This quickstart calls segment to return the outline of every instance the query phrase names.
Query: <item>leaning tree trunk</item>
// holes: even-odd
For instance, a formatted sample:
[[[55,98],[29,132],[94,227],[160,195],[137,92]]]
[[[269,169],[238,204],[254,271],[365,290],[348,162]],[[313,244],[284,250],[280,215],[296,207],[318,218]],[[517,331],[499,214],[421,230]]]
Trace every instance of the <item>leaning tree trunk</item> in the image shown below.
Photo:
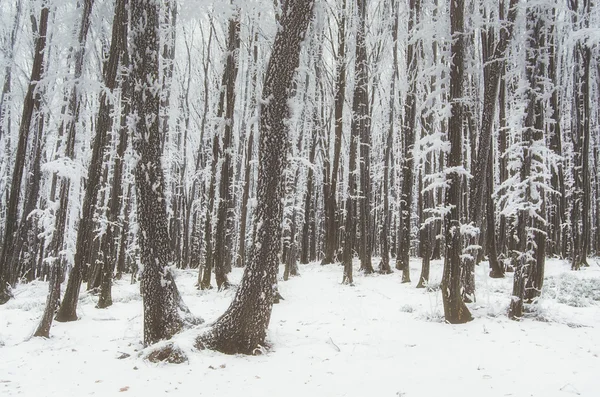
[[[169,243],[168,226],[164,188],[164,178],[161,160],[161,141],[158,116],[160,105],[160,93],[155,88],[159,73],[159,15],[161,4],[158,0],[151,1],[133,0],[131,4],[132,13],[131,20],[133,44],[131,80],[136,89],[133,94],[131,107],[135,120],[133,135],[133,143],[134,149],[139,158],[135,168],[137,210],[140,233],[141,262],[143,266],[141,277],[141,290],[143,298],[144,318],[144,344],[149,345],[171,337],[184,327],[185,319],[180,310],[185,308],[169,268],[169,264],[171,253]]]
[[[32,117],[36,98],[40,94],[36,90],[37,84],[41,79],[46,42],[46,36],[49,12],[49,8],[45,5],[41,10],[38,36],[36,42],[35,51],[29,85],[24,100],[16,154],[15,158],[9,198],[5,218],[5,226],[0,253],[0,304],[6,303],[12,296],[9,282],[14,278],[10,271],[10,267],[18,218],[18,211],[21,192],[21,184],[23,176]]]
[[[445,318],[447,322],[452,324],[463,323],[472,320],[472,316],[461,297],[461,257],[462,249],[460,219],[463,190],[462,181],[463,177],[458,170],[462,165],[463,106],[461,102],[463,98],[463,86],[465,78],[465,72],[464,57],[465,53],[464,22],[464,0],[451,0],[450,7],[451,31],[453,41],[451,47],[451,52],[453,59],[450,72],[450,88],[451,114],[448,125],[448,136],[451,147],[447,163],[448,170],[447,175],[449,186],[446,191],[445,204],[448,209],[445,222],[445,237],[446,245],[444,265],[441,287]]]
[[[98,190],[91,190],[99,185],[102,167],[101,155],[96,150],[97,142],[95,142],[92,155],[92,161],[88,170],[88,177],[82,210],[82,215],[78,227],[76,249],[73,268],[70,273],[64,297],[56,317],[56,321],[73,321],[77,320],[76,310],[81,283],[90,252],[93,248],[92,230],[94,226],[95,202]],[[71,159],[75,159],[76,122],[79,118],[81,98],[81,93],[77,83],[71,91],[69,103],[69,113],[73,117],[67,124],[68,135],[64,154]],[[81,78],[83,68],[85,45],[91,21],[90,17],[94,0],[85,0],[83,9],[78,41],[80,48],[76,50],[74,80]],[[68,179],[62,178],[60,194],[60,204],[57,218],[66,217],[69,199],[70,183]],[[61,228],[56,227],[54,233],[61,235],[59,239],[63,238],[65,224],[61,223]],[[61,250],[62,240],[59,245],[54,246],[56,250]],[[99,158],[97,168],[94,162],[95,157]],[[56,257],[58,251],[54,251],[49,254]],[[95,170],[98,175],[92,175]]]
[[[266,332],[270,319],[279,260],[278,255],[280,250],[283,189],[281,180],[286,162],[288,147],[288,128],[285,122],[289,115],[288,101],[290,97],[294,74],[299,65],[300,45],[304,38],[311,17],[314,2],[310,0],[299,0],[287,3],[288,10],[282,16],[267,69],[262,97],[266,99],[262,104],[260,120],[259,173],[257,193],[256,226],[256,245],[252,250],[244,275],[235,297],[229,308],[216,322],[208,332],[199,337],[197,345],[230,354],[240,353],[249,354],[260,352],[265,343]]]

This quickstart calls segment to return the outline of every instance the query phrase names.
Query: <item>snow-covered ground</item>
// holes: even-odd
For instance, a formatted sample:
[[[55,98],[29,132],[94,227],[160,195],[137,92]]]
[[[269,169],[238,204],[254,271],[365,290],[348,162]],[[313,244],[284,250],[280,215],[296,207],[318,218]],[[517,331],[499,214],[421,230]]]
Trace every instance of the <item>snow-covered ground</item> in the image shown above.
[[[229,356],[210,351],[193,351],[190,342],[198,330],[188,331],[174,339],[187,353],[189,360],[186,364],[153,364],[142,358],[142,304],[136,286],[120,280],[113,288],[115,305],[105,310],[94,309],[97,297],[82,292],[78,310],[81,320],[71,323],[54,323],[49,340],[30,337],[42,313],[48,284],[40,282],[17,286],[14,300],[0,307],[0,396],[104,396],[119,395],[142,396],[302,396],[462,396],[492,397],[497,396],[600,396],[600,262],[593,258],[591,267],[578,272],[571,272],[567,261],[548,260],[546,274],[546,287],[533,315],[519,322],[507,320],[506,314],[512,283],[512,274],[501,280],[488,279],[487,263],[477,268],[477,302],[469,305],[476,319],[465,325],[443,324],[441,296],[436,287],[441,279],[441,261],[432,262],[431,290],[415,289],[421,265],[417,259],[411,262],[412,284],[400,284],[400,274],[364,276],[356,272],[354,286],[340,285],[343,270],[337,264],[324,267],[314,264],[299,267],[302,275],[280,283],[279,289],[285,300],[274,307],[269,334],[272,350],[261,356]],[[234,292],[198,291],[194,288],[195,271],[176,271],[177,283],[190,309],[211,323],[226,309]],[[236,269],[231,276],[232,281],[238,281],[242,273]]]

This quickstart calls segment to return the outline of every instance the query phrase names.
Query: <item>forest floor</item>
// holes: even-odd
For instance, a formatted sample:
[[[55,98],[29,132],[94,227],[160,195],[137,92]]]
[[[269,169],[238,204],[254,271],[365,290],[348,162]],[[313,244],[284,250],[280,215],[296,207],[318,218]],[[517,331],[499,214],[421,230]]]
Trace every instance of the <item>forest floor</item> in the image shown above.
[[[275,305],[268,334],[273,347],[266,354],[258,356],[229,356],[210,351],[194,351],[191,342],[198,329],[176,336],[175,341],[187,354],[190,360],[183,364],[152,363],[144,359],[142,344],[142,304],[137,285],[130,285],[128,280],[117,281],[113,289],[115,305],[105,310],[94,309],[97,297],[85,292],[81,295],[78,312],[81,320],[71,323],[54,323],[50,339],[30,338],[41,316],[46,297],[47,283],[37,282],[18,286],[14,292],[16,297],[0,308],[0,396],[160,396],[302,396],[437,396],[485,397],[504,396],[600,396],[600,259],[591,259],[591,267],[572,273],[566,261],[552,259],[547,262],[545,286],[542,297],[523,321],[508,321],[506,314],[512,288],[512,274],[503,279],[489,279],[486,262],[477,268],[477,301],[469,306],[476,319],[465,325],[445,325],[439,287],[442,263],[433,261],[430,289],[416,289],[421,261],[411,261],[412,284],[400,284],[400,271],[389,275],[355,275],[355,286],[341,285],[342,268],[336,264],[322,267],[317,264],[300,265],[301,276],[280,282],[279,289],[285,300]],[[211,323],[226,309],[235,292],[199,291],[193,286],[198,273],[186,270],[175,272],[178,286],[190,310]],[[229,276],[234,283],[239,281],[241,271],[237,269]]]

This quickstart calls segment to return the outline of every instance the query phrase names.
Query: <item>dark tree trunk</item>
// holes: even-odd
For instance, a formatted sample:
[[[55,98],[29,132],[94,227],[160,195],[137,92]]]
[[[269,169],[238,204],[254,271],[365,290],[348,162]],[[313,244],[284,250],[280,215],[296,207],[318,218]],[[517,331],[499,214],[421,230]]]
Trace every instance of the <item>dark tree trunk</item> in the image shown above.
[[[564,173],[563,162],[558,162],[557,166],[551,168],[551,187],[560,194],[551,194],[548,208],[550,217],[549,228],[549,254],[556,254],[561,257],[565,258],[567,254],[567,233],[563,232],[563,225],[566,221],[565,210],[566,212],[566,193],[564,179]],[[558,39],[556,31],[556,23],[553,21],[550,26],[549,61],[548,67],[552,84],[555,88],[552,92],[550,100],[550,104],[552,109],[552,118],[553,122],[548,126],[549,130],[549,145],[552,152],[559,156],[563,156],[562,143],[562,130],[561,125],[562,115],[559,84],[558,48]],[[556,10],[553,10],[553,19],[556,20]]]
[[[254,127],[252,127],[247,139],[245,160],[244,169],[244,178],[240,214],[240,230],[238,252],[236,267],[243,267],[246,263],[246,242],[248,210],[248,201],[250,197],[250,191],[251,161],[253,156],[254,146]],[[255,65],[252,70],[252,103],[250,109],[256,107],[256,99],[258,94],[256,89],[257,85],[258,73]],[[258,34],[255,33],[252,52],[254,65],[258,63]]]
[[[590,73],[591,51],[590,44],[584,42],[583,39],[579,39],[575,46],[576,57],[578,65],[575,69],[575,88],[574,92],[575,112],[573,130],[573,148],[575,155],[573,171],[574,188],[574,195],[572,217],[572,270],[578,270],[583,266],[588,266],[587,257],[590,244],[590,189],[591,183],[589,173],[590,129],[591,124],[590,97]],[[590,8],[589,0],[572,1],[571,8],[577,15],[576,21],[580,30],[589,28]]]
[[[464,323],[472,320],[471,314],[461,297],[461,260],[462,246],[460,224],[460,217],[463,189],[462,183],[463,177],[458,171],[447,172],[449,187],[446,191],[445,206],[449,208],[445,221],[445,239],[446,243],[444,267],[441,287],[445,318],[447,322],[453,324]],[[453,41],[451,46],[452,62],[450,73],[450,88],[451,114],[448,126],[448,135],[451,147],[448,159],[447,166],[452,170],[462,166],[463,105],[461,101],[463,97],[463,86],[466,76],[464,62],[465,53],[464,22],[464,0],[451,0],[450,5],[451,32]]]
[[[16,4],[16,10],[13,27],[11,31],[6,50],[5,59],[6,66],[5,67],[4,82],[2,87],[2,91],[0,95],[0,141],[5,134],[10,136],[11,132],[11,119],[10,115],[11,113],[7,99],[8,100],[12,92],[12,74],[14,63],[14,52],[17,39],[17,35],[19,31],[21,23],[22,7],[22,0],[18,0]],[[4,127],[6,124],[6,131]]]
[[[240,23],[238,14],[229,20],[229,30],[227,58],[225,68],[226,104],[222,145],[222,150],[219,156],[223,160],[220,168],[219,189],[219,201],[217,207],[217,218],[215,234],[214,265],[217,286],[219,290],[230,287],[226,274],[231,268],[231,255],[226,251],[231,248],[233,215],[233,199],[231,195],[231,185],[233,181],[233,164],[232,157],[234,148],[232,133],[234,120],[235,94],[235,84],[238,72],[237,55],[240,45]]]
[[[141,290],[143,298],[144,318],[144,342],[146,346],[171,337],[183,328],[185,321],[184,315],[189,313],[179,294],[174,280],[168,267],[171,255],[164,188],[164,178],[161,160],[161,140],[158,117],[160,105],[160,95],[154,88],[154,82],[158,81],[159,69],[159,11],[162,4],[157,1],[148,1],[134,0],[131,4],[132,41],[133,45],[131,81],[136,88],[133,94],[131,108],[136,117],[133,134],[133,147],[139,158],[135,168],[137,210],[140,232],[141,262],[143,266],[141,277]]]
[[[521,183],[525,184],[525,201],[518,213],[518,233],[519,257],[516,264],[513,286],[513,292],[508,312],[509,319],[518,319],[523,316],[524,302],[529,301],[540,295],[543,281],[545,256],[545,216],[544,193],[539,186],[544,182],[544,176],[539,174],[540,165],[544,160],[534,148],[544,144],[544,112],[542,99],[544,92],[544,81],[545,81],[542,49],[546,48],[542,34],[543,20],[539,15],[540,9],[530,7],[527,11],[527,31],[530,32],[527,41],[527,77],[529,84],[529,95],[523,135],[522,156],[523,160],[520,172]]]
[[[479,230],[483,230],[484,226],[488,229],[487,243],[489,260],[491,269],[490,276],[495,278],[504,277],[504,270],[498,262],[495,238],[495,224],[494,219],[488,219],[494,216],[494,203],[491,196],[493,192],[493,168],[492,133],[496,112],[500,83],[504,66],[505,53],[512,36],[514,22],[517,16],[518,0],[510,0],[509,8],[506,22],[507,27],[499,30],[496,42],[492,31],[485,31],[481,34],[484,45],[483,58],[484,68],[483,73],[485,82],[484,89],[484,100],[482,114],[482,120],[477,151],[470,192],[470,219]],[[485,216],[482,212],[484,208],[487,208]]]
[[[345,284],[353,285],[353,257],[356,240],[356,228],[357,190],[356,192],[357,179],[356,175],[357,171],[357,145],[359,144],[360,132],[355,121],[353,121],[351,131],[349,154],[348,177],[348,192],[346,200],[346,214],[344,230],[344,241],[342,257],[343,271],[343,276],[342,283]],[[354,95],[354,102],[353,107],[357,106],[358,100],[357,89]]]
[[[35,50],[30,80],[24,101],[18,140],[11,183],[10,194],[8,200],[5,218],[5,226],[0,253],[0,304],[6,303],[12,296],[10,286],[17,280],[10,270],[10,265],[14,247],[14,241],[18,223],[18,210],[21,193],[21,184],[23,176],[32,117],[36,101],[40,101],[39,94],[36,90],[37,84],[41,79],[43,67],[43,60],[45,51],[49,9],[45,5],[41,10],[38,35],[36,41]]]
[[[324,257],[321,262],[322,265],[334,263],[338,246],[337,215],[337,189],[343,128],[343,110],[345,101],[346,81],[346,35],[345,31],[346,27],[346,0],[342,0],[342,14],[339,19],[338,32],[338,51],[336,55],[337,75],[335,86],[335,104],[334,108],[335,130],[333,162],[326,158],[325,177],[325,182],[323,186],[323,192],[325,216],[325,247]]]
[[[229,284],[226,273],[232,266],[226,262],[228,257],[226,247],[231,239],[231,215],[232,201],[230,187],[233,176],[232,154],[233,146],[232,138],[233,116],[235,101],[235,85],[238,69],[235,57],[240,45],[239,30],[239,16],[229,20],[229,29],[227,59],[222,78],[222,90],[220,94],[217,115],[218,119],[224,118],[222,124],[218,126],[213,139],[213,149],[212,170],[205,224],[205,237],[207,250],[205,267],[200,285],[201,289],[211,288],[211,276],[213,268],[218,289],[228,288]],[[217,204],[215,228],[213,233],[213,223],[217,179],[217,172],[220,172],[219,183],[219,199]],[[220,168],[217,167],[221,159],[223,160]]]
[[[117,223],[120,210],[122,187],[123,158],[127,144],[127,135],[125,129],[120,129],[115,162],[114,167],[113,184],[107,210],[107,226],[105,234],[102,238],[100,255],[103,259],[102,274],[100,289],[100,295],[97,308],[105,308],[112,305],[112,282],[116,259],[116,253]],[[128,0],[117,0],[113,22],[111,45],[109,57],[104,69],[104,79],[107,89],[113,91],[117,85],[117,74],[120,58],[127,59],[124,55],[126,46],[127,22],[128,18],[126,6]],[[106,136],[112,125],[112,121],[110,115],[112,108],[104,92],[101,99],[96,128],[96,140]],[[123,86],[124,95],[129,95],[128,90],[127,76]],[[108,142],[104,142],[104,146],[108,146]]]
[[[413,149],[414,150],[417,107],[416,95],[418,62],[418,42],[411,38],[407,46],[406,62],[408,77],[408,88],[404,108],[403,132],[402,183],[401,196],[399,210],[400,228],[399,232],[401,237],[396,260],[396,268],[402,271],[402,283],[410,283],[410,268],[409,264],[411,241],[411,222],[414,180],[413,170],[414,166]],[[413,31],[420,21],[421,5],[421,0],[410,0],[410,7],[408,25],[408,32]]]
[[[63,273],[63,266],[59,263],[54,263],[50,265],[49,288],[45,307],[43,315],[37,328],[32,336],[49,338],[49,332],[51,327],[54,314],[60,302],[60,286],[64,276]]]
[[[314,225],[314,210],[312,204],[314,199],[313,195],[314,181],[314,172],[311,166],[307,171],[306,193],[304,199],[304,217],[302,233],[300,259],[300,263],[305,264],[309,263],[311,258],[310,239],[311,241],[310,234],[315,234]],[[316,141],[317,137],[317,131],[319,127],[313,125],[312,137],[310,144],[309,162],[313,164],[315,160],[317,143]]]
[[[360,270],[369,275],[374,272],[371,255],[372,255],[373,229],[372,231],[373,222],[371,213],[372,207],[372,193],[370,169],[371,155],[371,119],[368,88],[369,83],[368,72],[368,64],[366,42],[366,21],[367,13],[366,0],[357,0],[358,16],[357,43],[355,64],[356,74],[356,84],[353,102],[353,127],[359,129],[360,145],[360,199],[358,203],[360,207],[360,229],[359,252],[361,264]]]
[[[96,136],[92,148],[92,156],[88,171],[88,176],[82,208],[82,214],[77,231],[76,250],[74,258],[74,265],[70,273],[64,296],[56,317],[57,321],[65,322],[78,320],[76,312],[80,288],[86,270],[94,247],[93,235],[94,223],[94,216],[97,206],[97,196],[100,189],[102,173],[102,149],[104,141],[104,136]],[[79,41],[81,48],[76,52],[75,79],[82,75],[84,49],[90,22],[90,16],[94,0],[86,0],[84,4],[83,16],[79,33]],[[72,92],[69,108],[74,116],[74,120],[79,119],[80,105],[80,94],[76,85]],[[67,142],[66,155],[72,158],[74,157],[75,136],[76,127],[74,122],[70,122],[67,128],[69,132]],[[66,211],[68,202],[69,180],[64,180],[61,185],[61,203],[63,199],[62,195],[66,195],[64,208],[61,204],[60,211]],[[64,229],[55,229],[55,233],[59,232]]]
[[[232,303],[225,313],[219,318],[209,331],[198,339],[197,345],[230,354],[240,353],[249,354],[259,353],[265,345],[266,330],[270,321],[278,266],[281,238],[282,201],[283,193],[281,180],[286,163],[286,155],[288,148],[288,129],[285,122],[289,115],[288,101],[290,97],[294,74],[299,64],[300,46],[306,33],[309,21],[312,17],[313,0],[299,0],[289,3],[287,12],[283,14],[268,65],[263,89],[262,98],[270,98],[262,104],[260,120],[259,170],[256,217],[256,244],[251,253],[243,278]]]
[[[391,215],[389,203],[389,186],[392,173],[392,152],[395,130],[394,122],[395,116],[395,107],[396,83],[398,79],[398,34],[400,13],[398,4],[392,1],[392,5],[394,21],[392,33],[393,45],[393,68],[390,92],[389,108],[389,119],[388,134],[384,151],[384,168],[383,195],[383,225],[381,231],[381,236],[382,258],[379,267],[379,272],[383,274],[388,274],[392,272],[390,264],[390,257],[389,231],[391,224],[390,219]]]

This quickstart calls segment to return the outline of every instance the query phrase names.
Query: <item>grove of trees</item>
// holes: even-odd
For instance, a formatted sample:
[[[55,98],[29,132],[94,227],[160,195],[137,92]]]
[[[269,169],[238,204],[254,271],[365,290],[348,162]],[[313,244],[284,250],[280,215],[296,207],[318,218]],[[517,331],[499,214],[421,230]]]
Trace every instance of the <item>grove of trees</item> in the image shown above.
[[[474,270],[487,260],[492,278],[514,271],[514,286],[508,316],[517,320],[542,291],[546,257],[569,258],[574,272],[588,265],[588,257],[600,254],[600,5],[592,0],[297,0],[251,1],[129,0],[100,1],[17,0],[0,3],[0,305],[11,300],[16,284],[45,279],[49,286],[46,312],[35,334],[48,337],[52,321],[76,321],[80,287],[99,292],[98,309],[110,308],[113,278],[139,279],[144,303],[144,344],[151,345],[203,320],[192,315],[179,294],[171,268],[198,269],[198,289],[232,288],[227,276],[233,267],[246,267],[230,308],[197,340],[197,345],[230,353],[254,354],[264,343],[277,287],[279,264],[284,265],[283,280],[300,273],[299,264],[318,261],[325,267],[340,263],[340,282],[354,284],[352,261],[357,258],[364,275],[377,272],[411,282],[409,257],[423,258],[417,287],[428,286],[430,259],[445,258],[441,289],[446,322],[462,323],[473,319],[466,304],[477,299]]]

